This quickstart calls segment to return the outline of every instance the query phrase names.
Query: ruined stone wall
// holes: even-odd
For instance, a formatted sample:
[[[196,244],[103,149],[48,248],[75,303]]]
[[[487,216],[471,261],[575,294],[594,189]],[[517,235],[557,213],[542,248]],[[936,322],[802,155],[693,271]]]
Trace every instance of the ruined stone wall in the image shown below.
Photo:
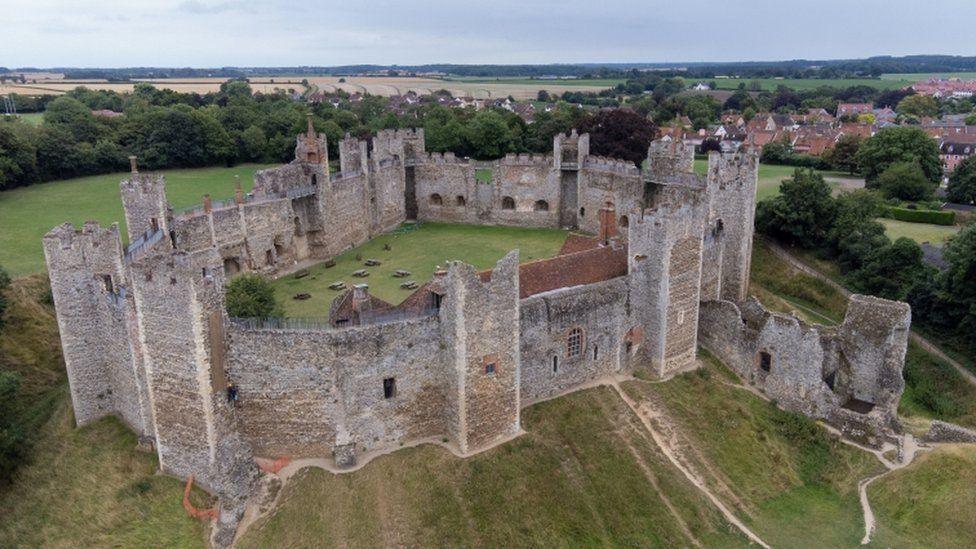
[[[597,213],[608,201],[613,203],[617,214],[617,222],[621,224],[621,228],[626,227],[632,217],[638,216],[642,206],[643,192],[643,181],[639,170],[630,162],[609,159],[601,157],[590,156],[586,158],[583,167],[580,171],[579,198],[578,205],[582,214],[578,218],[579,228],[586,232],[595,233],[599,232],[599,219]]]
[[[588,382],[620,371],[624,351],[623,336],[627,328],[626,302],[627,298],[627,281],[623,277],[609,281],[551,291],[522,300],[520,308],[521,397],[524,405],[574,389]],[[582,343],[579,354],[571,356],[568,344],[570,332],[575,329],[582,330]]]
[[[807,324],[794,316],[769,312],[753,298],[738,305],[728,301],[710,301],[702,304],[699,332],[701,343],[748,382],[756,386],[784,408],[829,421],[844,431],[847,436],[873,446],[879,445],[884,434],[894,429],[897,422],[897,405],[905,385],[901,377],[911,313],[907,304],[858,295],[850,297],[847,316],[841,326],[833,327]],[[872,409],[868,412],[856,410],[857,406],[847,407],[853,398]]]
[[[552,167],[552,158],[544,155],[510,154],[497,162],[493,168],[491,219],[493,223],[514,226],[553,228],[558,227],[560,198],[559,175]],[[514,200],[514,209],[507,209],[505,197]]]
[[[354,177],[344,177],[332,182],[330,192],[320,195],[320,199],[323,203],[323,217],[327,220],[328,228],[326,239],[329,257],[369,240],[370,234],[370,216],[367,207],[369,200],[367,192],[367,175],[362,174]]]
[[[369,209],[371,222],[370,233],[373,236],[394,230],[405,221],[405,171],[401,161],[372,162],[369,175],[370,187]]]
[[[81,426],[109,414],[116,414],[138,434],[147,435],[152,429],[140,356],[132,349],[136,335],[132,330],[132,300],[126,289],[128,283],[123,263],[121,240],[117,223],[106,229],[93,222],[88,222],[78,231],[67,223],[52,230],[44,239],[44,248],[69,382],[76,421]]]
[[[364,173],[368,170],[368,143],[351,137],[347,134],[339,143],[340,171],[344,176],[348,177]]]
[[[395,447],[405,441],[443,435],[447,432],[444,410],[446,384],[440,358],[439,326],[436,316],[425,319],[343,329],[303,330],[259,330],[231,326],[228,332],[228,376],[239,389],[236,411],[243,433],[258,455],[301,457],[328,456],[333,451],[338,431],[346,430],[359,451]],[[383,381],[394,377],[396,392],[391,399],[384,398]]]
[[[468,223],[486,223],[490,218],[492,204],[489,199],[484,201],[478,187],[486,185],[476,182],[474,165],[457,158],[451,153],[430,153],[415,166],[416,193],[418,212],[418,219],[429,221]],[[436,195],[440,197],[440,204],[437,203]]]

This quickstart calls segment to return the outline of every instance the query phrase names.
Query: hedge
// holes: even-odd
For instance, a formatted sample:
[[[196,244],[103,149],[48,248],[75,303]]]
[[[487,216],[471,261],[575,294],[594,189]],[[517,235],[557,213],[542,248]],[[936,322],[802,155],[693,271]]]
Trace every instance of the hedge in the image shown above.
[[[921,210],[896,207],[887,207],[885,217],[901,221],[916,223],[926,223],[940,225],[955,225],[955,211],[949,211]]]

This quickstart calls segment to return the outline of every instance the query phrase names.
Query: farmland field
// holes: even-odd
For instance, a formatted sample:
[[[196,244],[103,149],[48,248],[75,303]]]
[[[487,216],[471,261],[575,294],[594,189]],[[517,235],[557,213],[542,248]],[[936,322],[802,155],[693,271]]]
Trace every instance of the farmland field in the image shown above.
[[[56,80],[14,85],[8,84],[0,84],[0,94],[13,93],[28,95],[55,95],[65,93],[81,85],[89,89],[122,92],[131,92],[136,82],[145,82],[162,89],[168,89],[183,93],[205,93],[218,91],[222,83],[227,81],[227,78],[196,78],[194,79],[173,79],[143,80],[128,82],[110,82],[98,80]],[[270,93],[276,90],[286,90],[305,91],[300,78],[279,77],[280,78],[255,78],[249,83],[255,92]]]
[[[757,79],[743,78],[728,79],[702,79],[706,82],[711,82],[716,89],[737,89],[740,84],[748,86],[751,81],[756,80],[760,82],[763,90],[772,91],[781,85],[798,90],[809,90],[824,86],[844,88],[863,85],[883,89],[898,89],[912,84],[918,79],[871,79],[867,78],[857,79],[793,79],[761,78]],[[695,80],[689,78],[690,82]]]
[[[126,173],[115,173],[46,183],[0,192],[0,264],[14,277],[44,270],[44,261],[41,239],[51,228],[68,220],[78,226],[86,220],[95,220],[106,226],[117,220],[124,235],[124,222],[118,182],[125,177]],[[268,165],[240,165],[232,168],[209,168],[161,171],[166,177],[167,196],[171,204],[177,208],[202,202],[202,195],[209,192],[214,199],[231,198],[234,192],[233,175],[240,175],[246,192],[253,186],[253,173]]]
[[[936,77],[949,78],[976,79],[976,72],[945,72],[941,73],[891,73],[883,74],[879,77],[884,80],[907,80],[912,82],[916,82],[921,80],[925,80]]]

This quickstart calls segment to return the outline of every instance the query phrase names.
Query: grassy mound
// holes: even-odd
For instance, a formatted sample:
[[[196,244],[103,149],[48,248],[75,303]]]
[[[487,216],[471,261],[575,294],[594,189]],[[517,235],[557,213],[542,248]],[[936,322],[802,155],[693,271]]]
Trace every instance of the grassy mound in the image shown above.
[[[256,523],[244,538],[242,547],[392,546],[690,546],[695,540],[706,546],[743,546],[745,542],[691,484],[668,462],[621,399],[608,388],[596,388],[533,406],[525,410],[522,423],[527,433],[512,442],[462,461],[439,447],[426,446],[402,450],[380,458],[359,471],[338,476],[318,470],[304,470],[285,486],[280,505],[272,515]]]
[[[190,518],[182,506],[183,483],[177,479],[156,475],[157,465],[155,455],[136,451],[136,438],[119,420],[108,418],[76,430],[66,394],[59,401],[58,409],[38,435],[32,454],[32,460],[18,470],[15,481],[0,492],[0,547],[203,547],[205,539],[204,523]],[[212,504],[202,492],[195,490],[191,498],[195,505],[205,507]]]
[[[125,235],[123,210],[119,190],[119,183],[127,174],[116,173],[51,182],[0,192],[0,263],[15,277],[38,272],[45,268],[41,239],[50,229],[68,220],[78,226],[87,220],[95,220],[106,226],[118,221]],[[242,165],[230,168],[209,168],[162,171],[166,178],[167,198],[175,208],[202,203],[202,194],[209,193],[215,199],[231,198],[234,193],[233,175],[239,175],[247,192],[253,184],[253,173],[266,165]]]
[[[929,547],[952,548],[972,547],[976,536],[976,514],[972,511],[976,506],[976,448],[972,445],[942,446],[920,456],[908,467],[893,472],[877,480],[868,487],[868,493],[877,521],[877,528],[873,545],[880,547]]]
[[[714,492],[769,544],[775,547],[855,546],[864,532],[857,492],[858,480],[884,469],[873,456],[842,443],[805,417],[783,411],[741,387],[732,386],[734,375],[710,358],[708,368],[679,376],[665,383],[627,382],[623,387],[634,399],[665,411],[684,454]]]
[[[349,287],[357,283],[368,283],[371,293],[392,304],[398,304],[411,294],[414,290],[400,289],[400,284],[407,280],[413,280],[420,284],[430,280],[437,265],[445,265],[446,260],[462,260],[480,269],[490,268],[510,250],[519,249],[522,262],[554,256],[565,241],[567,234],[564,230],[434,223],[424,223],[415,230],[381,235],[336,257],[334,267],[326,268],[324,262],[309,268],[309,276],[299,279],[292,276],[286,276],[274,281],[275,295],[289,317],[319,317],[327,315],[331,301],[342,292],[329,289],[329,284],[341,280]],[[365,268],[371,275],[365,278],[352,277],[352,272]],[[411,275],[405,278],[396,278],[391,275],[398,269],[410,271]],[[366,259],[379,259],[383,264],[369,268],[363,264]],[[300,293],[309,293],[311,297],[305,300],[296,300],[292,297]]]

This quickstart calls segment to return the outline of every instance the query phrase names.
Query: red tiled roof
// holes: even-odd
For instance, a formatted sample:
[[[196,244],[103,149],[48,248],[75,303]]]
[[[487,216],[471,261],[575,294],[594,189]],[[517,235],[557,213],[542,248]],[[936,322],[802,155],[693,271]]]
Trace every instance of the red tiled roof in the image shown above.
[[[587,236],[576,234],[570,234],[560,249],[557,255],[565,255],[593,249],[598,248],[600,243],[599,239],[595,237]]]
[[[520,298],[524,298],[551,290],[599,282],[626,275],[628,267],[626,246],[619,245],[615,246],[606,246],[522,264],[519,271]]]

